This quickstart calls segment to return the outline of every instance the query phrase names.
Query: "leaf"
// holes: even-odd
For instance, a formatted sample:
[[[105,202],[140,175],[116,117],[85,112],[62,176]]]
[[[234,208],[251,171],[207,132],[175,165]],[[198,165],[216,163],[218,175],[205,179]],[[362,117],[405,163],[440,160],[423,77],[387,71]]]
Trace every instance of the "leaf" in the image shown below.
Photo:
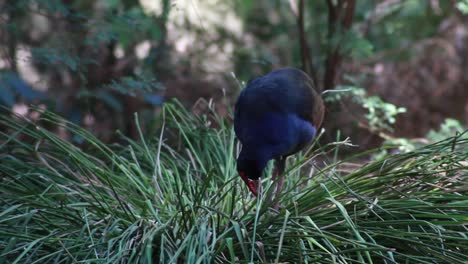
[[[134,96],[136,92],[152,92],[156,90],[159,90],[163,88],[162,84],[157,81],[153,78],[147,78],[143,76],[138,76],[134,77],[128,76],[122,78],[118,80],[113,80],[111,84],[103,87],[126,95],[130,95]]]
[[[62,16],[67,16],[71,13],[68,6],[63,4],[63,2],[58,0],[35,0],[31,1],[34,2],[39,6],[37,7],[45,9],[48,11],[52,13],[58,13],[64,15]]]
[[[34,60],[43,64],[56,66],[63,65],[67,67],[73,71],[77,71],[79,66],[82,62],[79,57],[73,56],[66,52],[62,50],[49,48],[34,48],[31,50]]]
[[[123,111],[123,107],[122,103],[109,92],[101,90],[97,92],[96,98],[100,99],[109,106],[115,110],[119,111],[117,112],[121,112]]]
[[[461,12],[466,15],[467,13],[468,15],[468,0],[461,0],[463,1],[459,1],[456,5],[457,9]]]

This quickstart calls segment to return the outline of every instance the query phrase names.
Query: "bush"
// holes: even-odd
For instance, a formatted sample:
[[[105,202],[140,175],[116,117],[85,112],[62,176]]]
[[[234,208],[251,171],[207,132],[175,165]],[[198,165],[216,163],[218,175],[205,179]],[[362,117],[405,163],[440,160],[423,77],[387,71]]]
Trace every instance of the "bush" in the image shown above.
[[[0,262],[25,263],[73,263],[83,261],[97,263],[254,262],[349,263],[361,262],[396,263],[461,263],[468,258],[468,243],[465,224],[468,220],[468,204],[466,198],[466,177],[468,173],[468,140],[458,135],[407,153],[392,155],[367,164],[359,164],[359,160],[379,150],[368,151],[347,160],[332,161],[323,154],[338,151],[347,141],[332,143],[291,158],[283,194],[277,200],[281,206],[279,211],[272,210],[266,198],[272,190],[269,176],[263,179],[265,190],[260,199],[253,199],[236,174],[235,161],[238,146],[230,124],[213,114],[195,117],[176,104],[166,104],[159,118],[162,125],[151,137],[141,137],[139,143],[126,138],[126,144],[105,145],[88,132],[50,112],[43,112],[37,124],[13,115],[1,115],[0,124],[10,132],[0,132]],[[58,124],[84,139],[85,143],[80,149],[45,128],[49,124]]]

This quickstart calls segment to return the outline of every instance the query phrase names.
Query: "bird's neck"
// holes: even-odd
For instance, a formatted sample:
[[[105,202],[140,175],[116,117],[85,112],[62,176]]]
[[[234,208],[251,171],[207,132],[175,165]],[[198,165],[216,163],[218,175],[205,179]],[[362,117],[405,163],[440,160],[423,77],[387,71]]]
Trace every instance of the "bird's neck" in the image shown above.
[[[256,146],[246,145],[242,147],[242,151],[239,155],[240,158],[247,160],[255,160],[260,166],[262,170],[265,166],[266,166],[267,162],[273,158],[273,157],[270,150],[261,146]]]

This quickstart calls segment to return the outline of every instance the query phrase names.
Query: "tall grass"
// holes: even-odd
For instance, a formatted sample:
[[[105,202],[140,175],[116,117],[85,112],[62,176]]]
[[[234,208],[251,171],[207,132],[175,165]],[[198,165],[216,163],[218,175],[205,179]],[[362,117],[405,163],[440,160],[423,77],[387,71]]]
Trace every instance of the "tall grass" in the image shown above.
[[[468,141],[465,133],[408,153],[392,155],[363,165],[355,162],[377,150],[371,150],[346,160],[337,160],[332,154],[345,145],[345,141],[311,149],[290,159],[283,194],[274,200],[281,206],[278,211],[272,209],[268,199],[273,188],[269,176],[262,181],[265,188],[260,200],[253,198],[236,174],[235,159],[238,148],[232,128],[226,121],[213,115],[197,117],[189,113],[177,104],[167,104],[158,120],[159,132],[141,136],[138,142],[126,138],[126,144],[105,145],[90,133],[46,111],[37,123],[6,115],[0,116],[0,126],[8,129],[0,134],[0,263],[239,263],[255,262],[341,263],[462,263],[468,259],[468,203],[467,199]],[[85,144],[78,148],[44,127],[58,124],[84,140]]]

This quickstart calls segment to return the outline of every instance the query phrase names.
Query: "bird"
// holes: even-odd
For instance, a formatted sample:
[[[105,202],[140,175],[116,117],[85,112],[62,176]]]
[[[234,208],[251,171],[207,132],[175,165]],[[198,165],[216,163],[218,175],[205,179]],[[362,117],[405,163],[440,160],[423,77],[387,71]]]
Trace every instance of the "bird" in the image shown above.
[[[234,128],[236,136],[241,143],[242,147],[237,159],[237,172],[252,194],[257,198],[259,187],[259,181],[267,164],[271,160],[275,161],[273,176],[273,180],[279,177],[277,185],[276,196],[281,194],[283,183],[283,174],[287,157],[298,152],[313,141],[323,121],[325,108],[322,98],[315,89],[314,81],[304,72],[294,67],[287,67],[274,70],[265,75],[256,78],[247,83],[246,87],[241,91],[235,104],[234,115]]]

